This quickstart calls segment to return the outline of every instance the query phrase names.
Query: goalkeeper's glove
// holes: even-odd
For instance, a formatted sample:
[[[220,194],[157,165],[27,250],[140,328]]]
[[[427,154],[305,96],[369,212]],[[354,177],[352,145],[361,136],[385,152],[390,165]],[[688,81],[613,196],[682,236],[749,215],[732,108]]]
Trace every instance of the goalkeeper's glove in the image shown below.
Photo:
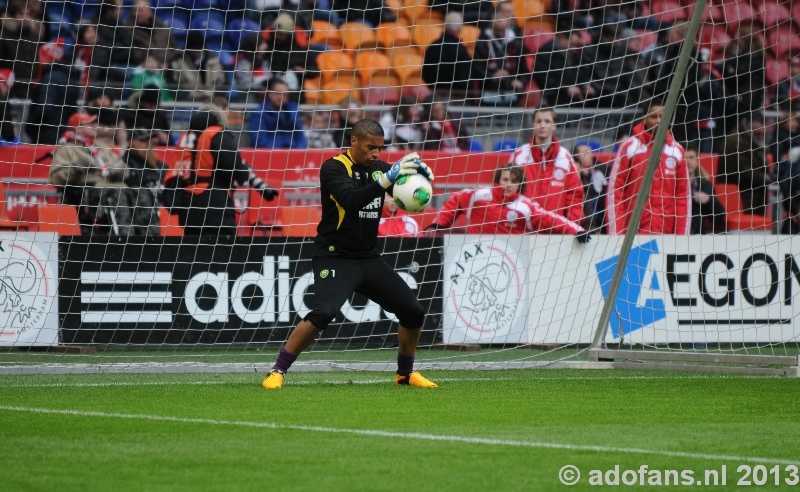
[[[406,155],[392,166],[389,171],[381,176],[378,181],[382,188],[387,189],[391,187],[397,180],[401,176],[406,175],[417,174],[420,167],[419,155],[415,152]]]
[[[589,232],[589,231],[584,230],[577,233],[576,232],[575,238],[579,243],[584,244],[590,242],[592,237],[591,236]]]
[[[424,162],[420,162],[419,164],[418,173],[423,174],[430,182],[434,181],[434,176],[432,171],[429,166],[425,163]]]

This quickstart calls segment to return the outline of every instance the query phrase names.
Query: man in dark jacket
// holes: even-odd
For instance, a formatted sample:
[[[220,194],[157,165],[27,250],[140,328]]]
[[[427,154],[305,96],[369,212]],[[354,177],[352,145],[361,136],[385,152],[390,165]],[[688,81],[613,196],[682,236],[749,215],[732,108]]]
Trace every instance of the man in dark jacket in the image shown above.
[[[172,36],[169,26],[155,16],[151,4],[150,0],[137,0],[131,12],[125,20],[124,26],[129,29],[132,36],[132,44],[131,65],[138,65],[143,64],[148,56],[155,58],[160,66],[168,63],[172,57],[172,51],[177,48],[175,40]]]
[[[772,181],[768,171],[764,138],[765,134],[765,128],[762,122],[754,118],[753,120],[743,119],[739,127],[739,131],[729,136],[725,142],[724,152],[720,156],[720,165],[717,175],[718,182],[738,185],[744,212],[757,215],[766,215],[767,196],[767,187]]]
[[[39,47],[43,41],[42,36],[43,30],[40,22],[32,18],[25,0],[11,0],[6,7],[6,13],[0,20],[0,68],[12,70],[16,76],[17,86],[12,90],[11,97],[29,98],[27,91],[29,84],[36,82],[39,68]]]
[[[591,72],[591,80],[589,84],[595,93],[586,103],[595,106],[607,108],[614,107],[623,107],[630,104],[639,102],[639,95],[633,86],[632,75],[635,69],[631,64],[632,59],[628,57],[624,44],[620,40],[623,28],[622,23],[603,25],[593,44],[582,49],[582,65]]]
[[[545,106],[568,105],[572,103],[580,103],[594,94],[594,89],[588,84],[589,80],[585,70],[581,70],[581,59],[580,48],[582,44],[580,32],[573,30],[563,30],[559,26],[559,32],[555,33],[555,38],[541,47],[536,54],[534,68],[534,76],[537,84],[544,92]]]
[[[437,92],[466,94],[470,78],[471,66],[471,58],[465,46],[461,43],[459,36],[462,20],[461,14],[457,12],[451,12],[446,15],[445,26],[445,31],[442,36],[431,44],[425,51],[422,72],[422,78],[429,87]]]
[[[495,12],[491,27],[482,32],[475,46],[474,57],[472,68],[474,80],[479,84],[484,96],[488,96],[488,93],[503,94],[510,94],[522,92],[530,79],[530,73],[526,59],[527,54],[524,48],[521,38],[517,37],[512,27],[511,19]]]
[[[167,166],[157,158],[155,151],[151,146],[151,132],[144,130],[135,130],[133,134],[129,148],[122,158],[126,164],[126,171],[124,182],[128,187],[127,191],[130,195],[132,220],[129,235],[140,235],[157,236],[160,232],[160,224],[158,212],[158,205],[161,200],[162,188]]]
[[[165,181],[164,202],[171,214],[177,214],[186,235],[219,237],[236,235],[236,212],[231,192],[237,187],[248,185],[260,192],[266,201],[273,201],[278,193],[255,175],[251,167],[243,161],[238,151],[237,140],[230,132],[226,131],[217,113],[222,111],[218,108],[213,111],[199,111],[191,117],[188,130],[181,138],[179,145],[183,150]]]
[[[131,64],[131,49],[133,41],[133,30],[123,25],[121,15],[122,0],[103,0],[100,6],[98,17],[91,22],[96,25],[96,42],[92,57],[92,63],[102,67],[108,67],[107,75],[108,79],[120,82],[126,81],[126,70]]]

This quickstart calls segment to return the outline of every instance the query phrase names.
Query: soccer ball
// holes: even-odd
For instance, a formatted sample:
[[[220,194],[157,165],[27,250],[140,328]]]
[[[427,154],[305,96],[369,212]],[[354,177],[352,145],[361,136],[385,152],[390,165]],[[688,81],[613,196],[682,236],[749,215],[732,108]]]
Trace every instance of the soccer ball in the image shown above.
[[[399,178],[394,185],[393,190],[393,197],[398,207],[408,212],[420,212],[424,210],[430,202],[432,195],[432,187],[427,178],[420,174],[413,174],[411,175],[404,175]]]

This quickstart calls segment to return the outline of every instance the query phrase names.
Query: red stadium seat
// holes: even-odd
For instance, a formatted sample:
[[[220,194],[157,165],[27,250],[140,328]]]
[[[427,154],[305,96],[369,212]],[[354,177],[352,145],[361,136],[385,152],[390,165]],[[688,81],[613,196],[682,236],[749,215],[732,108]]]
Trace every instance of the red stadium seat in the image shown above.
[[[794,28],[791,24],[785,24],[777,27],[768,29],[766,35],[766,47],[780,60],[788,60],[793,56],[800,55],[800,35],[798,35],[798,30]]]
[[[726,46],[730,43],[731,39],[725,31],[725,26],[720,24],[703,24],[700,33],[700,43],[701,47],[708,48],[711,52],[712,60],[722,60]]]
[[[521,106],[525,108],[539,108],[541,104],[542,92],[534,80],[532,79],[526,88],[521,102]]]
[[[787,79],[790,75],[789,63],[787,60],[779,61],[768,57],[765,63],[765,76],[768,86],[775,86],[780,82]]]
[[[314,206],[298,206],[294,207],[281,209],[284,228],[284,233],[286,236],[307,237],[312,237],[316,236],[316,229],[321,217],[319,208]]]
[[[774,0],[769,0],[762,3],[756,10],[756,15],[763,25],[767,28],[790,23],[791,21],[791,14],[788,8],[784,5]]]
[[[533,29],[529,29],[525,31],[523,38],[523,42],[529,51],[534,54],[544,45],[554,38],[554,33],[546,31]]]
[[[77,210],[74,206],[49,204],[39,204],[39,221],[37,224],[37,230],[41,231],[56,232],[60,235],[81,235],[78,219]]]
[[[662,22],[671,23],[682,20],[688,19],[689,15],[689,8],[681,5],[677,0],[651,0],[650,7],[652,16]]]
[[[706,3],[701,21],[709,23],[724,23],[725,19],[725,14],[724,9],[718,6],[714,5],[709,5],[709,3]],[[694,11],[694,3],[689,8],[689,17]]]
[[[755,13],[749,3],[745,1],[739,1],[737,2],[725,3],[723,6],[724,14],[724,18],[728,31],[731,35],[735,35],[738,31],[740,23],[750,23],[755,17]]]
[[[738,187],[732,184],[722,184],[718,183],[714,185],[717,197],[723,205],[726,211],[726,222],[729,230],[750,230],[771,231],[774,223],[769,218],[762,216],[743,213],[742,202]]]
[[[161,230],[160,235],[165,236],[183,236],[184,232],[182,227],[179,222],[178,216],[169,214],[166,208],[161,207],[159,211],[160,226]]]

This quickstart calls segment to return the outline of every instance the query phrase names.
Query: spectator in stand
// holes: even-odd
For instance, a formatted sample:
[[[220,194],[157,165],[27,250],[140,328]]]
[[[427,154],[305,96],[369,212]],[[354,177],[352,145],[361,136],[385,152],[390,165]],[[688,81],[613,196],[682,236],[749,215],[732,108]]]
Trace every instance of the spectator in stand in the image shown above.
[[[134,93],[141,91],[146,87],[157,88],[160,92],[160,102],[174,102],[174,98],[169,90],[167,81],[163,74],[163,66],[155,56],[147,56],[143,64],[134,69],[129,84],[130,90]]]
[[[508,0],[502,0],[496,4],[494,12],[495,18],[506,18],[510,20],[510,24],[509,28],[513,30],[515,36],[519,38],[523,38],[524,32],[521,27],[517,24],[515,10],[512,2]],[[485,27],[487,28],[491,27],[491,23],[487,22]]]
[[[469,87],[472,60],[466,48],[460,41],[460,31],[463,24],[462,15],[457,12],[450,12],[446,15],[444,34],[425,49],[422,72],[422,79],[434,92],[448,94],[450,99],[465,95]]]
[[[125,172],[125,163],[110,149],[95,146],[97,116],[79,112],[72,115],[68,121],[68,129],[59,141],[59,147],[54,153],[49,175],[49,182],[63,192],[63,204],[76,206],[82,235],[100,234],[105,235],[128,235],[130,223],[130,210],[128,196],[122,192]]]
[[[752,118],[743,118],[739,126],[739,131],[732,134],[726,139],[723,153],[719,158],[719,169],[716,180],[721,183],[735,184],[738,186],[744,212],[752,214],[765,216],[767,212],[768,185],[773,181],[768,168],[767,154],[765,144],[765,135],[766,131],[761,119],[764,117],[759,115]]]
[[[778,182],[781,192],[781,206],[788,216],[783,222],[780,233],[783,234],[800,234],[800,147],[793,147],[789,152],[787,158],[778,168]]]
[[[160,224],[158,207],[161,200],[164,179],[168,168],[165,163],[159,160],[155,151],[151,144],[152,133],[145,130],[137,130],[133,132],[130,147],[123,156],[126,166],[126,173],[124,181],[130,191],[133,210],[130,235],[145,236],[158,236],[160,232]]]
[[[146,87],[143,91],[132,94],[128,101],[128,109],[124,115],[126,126],[129,130],[145,130],[152,133],[151,140],[151,144],[156,145],[165,146],[170,144],[170,136],[171,124],[170,119],[165,111],[160,108],[160,90],[155,87]]]
[[[776,101],[779,105],[780,109],[787,111],[795,111],[800,108],[800,56],[791,57],[790,66],[790,74],[789,78],[778,83],[775,97]]]
[[[769,150],[776,167],[776,174],[781,175],[781,167],[787,160],[790,149],[796,147],[800,147],[800,122],[796,116],[790,113],[780,113],[778,120],[778,128],[776,136]]]
[[[383,22],[395,22],[397,18],[386,5],[383,0],[333,0],[332,5],[332,9],[339,19],[343,19],[347,22],[358,22],[363,23],[371,27],[376,27]]]
[[[617,153],[624,143],[630,138],[631,134],[631,128],[629,124],[622,124],[617,127],[615,134],[615,142],[612,148],[612,153]]]
[[[670,28],[659,31],[656,43],[653,48],[643,53],[648,65],[648,78],[649,82],[647,92],[653,97],[661,99],[666,97],[672,77],[675,71],[681,46],[686,35],[688,24],[683,23],[674,25]]]
[[[763,109],[765,100],[765,57],[764,48],[757,31],[753,26],[741,23],[738,34],[726,48],[720,72],[725,84],[725,91],[730,101],[727,105],[728,113],[726,119],[725,135],[732,135],[743,117],[750,117],[750,113]]]
[[[455,12],[460,14],[464,21],[473,24],[477,22],[485,22],[489,20],[494,12],[494,7],[492,2],[488,0],[431,0],[430,5],[432,10],[436,10],[440,12],[445,16],[449,13]]]
[[[580,235],[586,236],[585,230],[578,224],[544,209],[536,202],[525,197],[525,170],[512,164],[507,164],[499,167],[494,174],[493,187],[487,188],[468,189],[451,196],[444,205],[436,220],[427,230],[451,229],[460,215],[465,215],[468,234],[515,234],[538,233]]]
[[[673,234],[684,235],[689,233],[691,224],[691,186],[683,149],[674,139],[671,133],[667,131],[667,137],[656,173],[652,182],[648,200],[645,205],[637,233],[642,234]],[[658,125],[662,123],[663,107],[652,104],[643,120],[633,128],[632,135],[617,153],[617,158],[609,177],[606,218],[610,234],[625,234],[629,224],[633,207],[640,189],[648,160],[652,150],[652,145]]]
[[[726,227],[725,212],[724,206],[715,195],[713,186],[708,173],[700,164],[699,154],[696,147],[687,146],[685,155],[689,176],[691,182],[692,202],[691,234],[705,234],[715,232],[724,232]],[[707,221],[712,227],[708,228]]]
[[[335,141],[333,136],[330,132],[330,111],[314,111],[311,115],[311,120],[309,128],[307,132],[308,149],[337,149],[341,147]]]
[[[41,22],[31,17],[31,12],[27,6],[26,0],[10,0],[5,8],[5,14],[0,22],[0,69],[7,69],[13,71],[17,82],[12,89],[10,97],[29,98],[28,90],[31,84],[37,82],[37,77],[39,73],[39,47],[45,40]]]
[[[89,22],[96,26],[96,42],[92,58],[92,66],[96,66],[105,71],[105,77],[99,80],[110,80],[123,83],[127,80],[127,69],[132,65],[131,52],[133,41],[133,30],[123,24],[121,19],[122,7],[122,0],[102,0],[98,15]]]
[[[137,0],[123,25],[128,28],[132,34],[132,43],[131,64],[144,65],[146,58],[151,57],[157,62],[158,66],[164,66],[173,58],[173,51],[177,49],[177,45],[171,34],[170,27],[155,16],[150,0]]]
[[[419,225],[416,220],[403,210],[398,207],[392,196],[387,193],[384,200],[384,204],[381,217],[378,228],[378,236],[399,237],[417,237],[419,234]]]
[[[424,138],[421,123],[424,119],[424,115],[425,111],[423,106],[417,102],[417,97],[410,95],[401,97],[397,120],[392,142],[390,147],[397,150],[418,150],[422,148],[422,143]]]
[[[272,148],[303,149],[308,148],[302,121],[297,110],[298,106],[295,102],[287,100],[286,94],[289,89],[285,82],[280,79],[274,78],[268,81],[264,101],[255,111],[250,119],[249,128],[251,135],[252,146],[258,148]]]
[[[592,232],[602,232],[604,228],[606,192],[608,183],[607,176],[608,170],[606,165],[597,163],[597,159],[589,145],[575,145],[572,153],[574,161],[580,169],[579,174],[583,187],[585,199],[583,206],[586,219],[583,227]]]
[[[308,45],[308,32],[296,27],[291,15],[284,13],[278,16],[273,24],[262,33],[262,37],[266,42],[264,58],[273,74],[281,74],[291,91],[299,91],[302,87],[304,78],[316,76],[316,53],[309,52]]]
[[[630,63],[634,60],[628,57],[624,42],[621,38],[623,29],[622,24],[604,24],[600,29],[599,35],[595,36],[592,45],[584,47],[582,51],[582,63],[591,75],[589,81],[593,94],[585,96],[587,105],[605,108],[616,107],[624,107],[640,100],[639,93],[634,86],[632,76],[636,67]]]
[[[239,52],[236,58],[233,80],[235,89],[248,95],[253,94],[258,94],[263,86],[263,83],[269,79],[271,74],[269,65],[265,58],[267,47],[267,42],[263,37],[258,34],[251,34],[244,37],[241,42]],[[243,99],[247,100],[247,96]]]
[[[675,124],[673,130],[676,139],[689,142],[694,145],[703,153],[712,153],[717,146],[716,141],[722,133],[722,126],[726,108],[725,90],[721,75],[710,61],[710,51],[704,48],[699,51],[697,63],[692,64],[687,74],[687,84],[683,92],[683,96],[676,108]]]
[[[95,140],[95,147],[107,148],[119,154],[121,149],[127,148],[128,144],[127,131],[125,131],[126,126],[120,117],[119,111],[112,107],[87,107],[85,110],[86,113],[97,116],[97,130]]]
[[[526,58],[528,54],[522,43],[522,37],[517,37],[511,26],[512,20],[500,11],[496,11],[490,27],[484,30],[481,34],[475,45],[472,69],[473,78],[479,86],[482,94],[482,100],[487,103],[506,104],[518,101],[518,94],[523,92],[531,77]]]
[[[421,126],[424,137],[423,149],[451,152],[469,151],[472,146],[472,140],[470,135],[460,118],[448,114],[445,103],[433,100],[428,106],[428,110]]]
[[[352,133],[353,126],[359,121],[364,118],[364,112],[362,108],[357,102],[351,100],[343,102],[343,107],[347,109],[338,112],[338,121],[343,122],[341,127],[333,131],[334,141],[338,144],[338,148],[348,148]]]
[[[5,69],[0,69],[0,145],[12,144],[19,143],[18,131],[13,122],[11,112],[8,106],[8,97],[14,83],[14,74],[11,70]]]
[[[584,219],[583,205],[584,199],[583,187],[575,164],[569,151],[561,146],[554,134],[557,127],[556,111],[549,109],[538,109],[533,116],[534,134],[529,142],[516,149],[512,155],[510,163],[521,167],[526,173],[527,189],[524,195],[539,203],[546,210],[563,216],[576,223],[581,223]]]
[[[77,75],[81,89],[86,91],[92,86],[105,86],[105,77],[106,71],[95,58],[95,48],[97,41],[97,30],[95,25],[86,23],[82,23],[78,28],[76,42],[71,53],[72,64]],[[94,81],[94,85],[89,83]]]
[[[560,23],[554,38],[539,48],[535,56],[534,69],[534,77],[538,86],[544,91],[544,104],[551,106],[560,105],[581,104],[585,99],[594,95],[594,89],[589,83],[588,71],[581,65],[581,50],[583,43],[580,31],[572,29],[572,23]]]
[[[169,79],[178,86],[178,99],[188,100],[205,99],[213,96],[215,92],[225,90],[227,83],[225,72],[218,56],[205,49],[205,37],[203,32],[189,31],[184,52],[179,52],[169,65],[170,74]]]

